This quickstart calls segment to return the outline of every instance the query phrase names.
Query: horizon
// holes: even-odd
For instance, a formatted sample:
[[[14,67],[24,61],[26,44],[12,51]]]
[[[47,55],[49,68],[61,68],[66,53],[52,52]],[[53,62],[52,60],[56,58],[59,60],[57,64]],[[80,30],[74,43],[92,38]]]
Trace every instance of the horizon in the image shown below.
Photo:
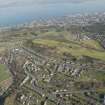
[[[0,0],[0,7],[2,8],[11,7],[22,6],[26,6],[38,4],[40,5],[41,3],[41,5],[50,4],[59,4],[64,3],[68,3],[72,4],[70,3],[76,4],[81,3],[79,4],[84,3],[93,3],[97,2],[102,3],[100,2],[105,2],[105,0],[99,0],[101,1],[97,0],[49,0],[51,1],[47,0],[26,0],[28,1],[24,0]]]
[[[88,13],[101,12],[105,12],[105,8],[104,3],[105,5],[105,0],[73,0],[26,0],[0,0],[0,26],[8,26],[27,23],[28,21],[28,23],[35,20],[40,19],[45,19],[55,17],[60,17],[72,14],[81,13]]]

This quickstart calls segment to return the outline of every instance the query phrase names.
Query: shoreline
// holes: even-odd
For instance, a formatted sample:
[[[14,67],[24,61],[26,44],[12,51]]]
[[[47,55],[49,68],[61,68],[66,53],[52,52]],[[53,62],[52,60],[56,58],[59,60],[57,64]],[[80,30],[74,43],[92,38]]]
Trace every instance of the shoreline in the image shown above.
[[[40,23],[38,24],[42,23],[43,24],[49,21],[54,22],[54,21],[58,21],[58,22],[62,20],[63,22],[63,20],[66,21],[63,19],[68,18],[73,18],[84,17],[82,18],[89,16],[91,17],[92,16],[98,15],[97,16],[101,15],[105,15],[105,10],[104,12],[100,12],[86,13],[78,13],[80,12],[76,13],[73,13],[61,16],[55,16],[49,17],[46,19],[42,18],[30,20],[29,22],[18,23],[13,25],[12,24],[10,25],[1,25],[0,28],[0,32],[2,30],[6,31],[4,30],[9,30],[14,28],[14,29],[26,27],[29,27],[34,24],[36,24]]]

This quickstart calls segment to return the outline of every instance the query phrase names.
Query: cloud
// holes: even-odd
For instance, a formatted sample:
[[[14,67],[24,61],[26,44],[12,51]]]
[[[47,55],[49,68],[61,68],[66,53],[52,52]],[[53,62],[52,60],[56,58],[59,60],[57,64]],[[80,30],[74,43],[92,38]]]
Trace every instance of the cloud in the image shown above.
[[[100,1],[98,0],[0,0],[0,7],[5,7],[18,6],[32,5],[37,4],[48,4],[61,3],[79,3],[86,2],[91,1],[89,2],[94,1]],[[99,0],[101,1],[105,1],[105,0]]]

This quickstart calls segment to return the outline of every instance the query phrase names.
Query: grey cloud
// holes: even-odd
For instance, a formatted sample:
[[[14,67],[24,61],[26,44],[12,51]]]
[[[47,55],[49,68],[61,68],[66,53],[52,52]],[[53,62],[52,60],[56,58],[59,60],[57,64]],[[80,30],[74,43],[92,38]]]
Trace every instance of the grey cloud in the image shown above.
[[[32,5],[37,4],[47,4],[60,3],[79,3],[91,1],[100,1],[98,0],[0,0],[0,7],[5,7],[18,6]],[[105,1],[105,0],[99,0],[101,1]]]

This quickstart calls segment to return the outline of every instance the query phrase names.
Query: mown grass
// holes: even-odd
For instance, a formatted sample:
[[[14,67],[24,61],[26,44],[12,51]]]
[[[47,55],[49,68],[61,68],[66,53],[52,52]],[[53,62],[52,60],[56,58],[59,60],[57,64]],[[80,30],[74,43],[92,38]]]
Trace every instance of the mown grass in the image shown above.
[[[47,102],[47,105],[57,105],[55,103],[50,101],[49,99]]]
[[[100,88],[95,91],[98,92],[100,94],[105,94],[105,88]]]
[[[2,53],[6,50],[5,49],[4,47],[0,47],[0,54],[4,54]]]
[[[65,53],[69,53],[73,55],[74,56],[78,57],[83,56],[87,56],[98,59],[105,60],[105,52],[96,50],[93,49],[88,47],[88,48],[82,46],[76,42],[77,43],[67,42],[56,41],[54,40],[39,39],[31,41],[35,44],[38,44],[47,46],[52,47],[56,47],[57,52],[61,54]],[[93,43],[95,47],[100,48],[99,44],[96,42],[91,40],[90,42],[85,42],[88,44],[86,45],[93,46]]]
[[[39,44],[51,46],[51,47],[56,46],[60,44],[60,42],[52,40],[47,40],[39,39],[37,40],[33,40],[34,45],[35,44]]]
[[[4,105],[14,105],[14,98],[16,97],[12,96],[8,96],[5,101]],[[19,105],[21,105],[20,103]]]
[[[72,32],[64,31],[59,32],[52,30],[54,31],[49,31],[41,34],[44,36],[59,36],[60,38],[60,35],[63,35],[65,40],[70,41],[74,41],[75,37],[76,36],[71,33]],[[89,46],[94,48],[101,49],[102,48],[98,42],[92,39],[88,39],[90,40],[86,40],[76,41],[76,43],[81,44],[85,44],[83,45]],[[86,34],[86,33],[85,32],[85,34]]]
[[[100,82],[101,81],[105,81],[105,71],[93,70],[89,70],[89,71],[82,73],[79,78],[79,81],[95,81],[93,80],[98,81]]]
[[[91,47],[98,49],[101,49],[102,48],[98,42],[94,40],[90,39],[88,40],[84,40],[80,42],[80,43],[85,45]]]
[[[8,72],[6,67],[2,64],[0,64],[0,82],[1,82],[10,78],[10,76],[9,72]]]
[[[61,49],[61,52],[65,53],[64,52],[72,54],[72,55],[77,57],[82,56],[87,56],[98,59],[105,60],[105,52],[96,51],[91,49],[83,48],[81,47],[76,49],[70,48],[65,48],[65,47]]]

